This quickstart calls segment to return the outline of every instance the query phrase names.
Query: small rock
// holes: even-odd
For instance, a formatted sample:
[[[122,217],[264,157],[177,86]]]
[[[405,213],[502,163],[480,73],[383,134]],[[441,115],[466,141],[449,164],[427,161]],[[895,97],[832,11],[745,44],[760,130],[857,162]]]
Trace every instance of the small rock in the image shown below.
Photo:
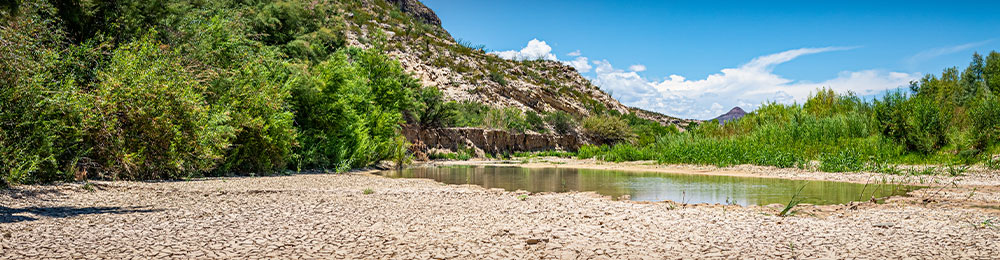
[[[542,239],[537,238],[533,238],[531,239],[527,239],[526,242],[528,245],[532,245],[537,244],[543,242],[547,242],[548,240],[549,239],[540,238]]]
[[[879,223],[871,225],[874,227],[883,228],[890,228],[895,226],[895,224],[893,223],[886,222],[884,223]]]

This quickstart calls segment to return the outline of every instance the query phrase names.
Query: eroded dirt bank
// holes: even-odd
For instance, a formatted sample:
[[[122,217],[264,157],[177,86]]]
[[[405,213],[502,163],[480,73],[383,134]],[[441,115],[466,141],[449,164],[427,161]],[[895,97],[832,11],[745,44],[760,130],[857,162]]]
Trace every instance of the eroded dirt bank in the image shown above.
[[[961,206],[954,198],[939,196],[927,203],[918,196],[893,199],[882,205],[867,203],[850,205],[802,208],[798,215],[785,218],[774,216],[778,208],[615,201],[588,193],[532,194],[522,201],[517,197],[523,193],[484,189],[476,186],[443,185],[429,180],[386,178],[368,173],[242,178],[229,178],[165,183],[97,182],[92,191],[80,185],[26,186],[0,193],[0,258],[245,258],[365,258],[369,259],[490,258],[542,259],[643,258],[993,258],[1000,253],[1000,230],[988,223],[1000,219],[1000,212],[994,209]]]

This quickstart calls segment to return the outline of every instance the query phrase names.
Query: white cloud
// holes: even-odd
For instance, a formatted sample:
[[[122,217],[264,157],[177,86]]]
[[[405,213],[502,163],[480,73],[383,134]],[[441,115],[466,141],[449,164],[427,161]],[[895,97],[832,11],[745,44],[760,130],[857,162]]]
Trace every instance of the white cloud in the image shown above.
[[[993,40],[984,40],[986,41],[975,42],[952,46],[931,49],[922,51],[912,56],[908,57],[905,61],[908,65],[912,66],[931,59],[938,57],[963,51],[980,46],[987,43],[991,42]]]
[[[502,58],[512,60],[534,60],[541,59],[557,61],[556,55],[551,53],[552,49],[545,41],[540,41],[537,39],[533,39],[528,42],[527,46],[519,51],[510,50],[506,51],[499,51],[489,52]]]
[[[574,51],[567,54],[567,55],[572,57],[581,56],[582,54],[580,50],[576,50]]]
[[[644,65],[640,64],[637,64],[629,66],[629,70],[636,72],[642,72],[646,70],[646,68]]]
[[[760,104],[770,101],[782,103],[804,102],[810,93],[821,87],[827,87],[839,92],[853,91],[860,95],[874,94],[880,91],[905,85],[911,80],[916,79],[919,75],[896,72],[887,72],[878,70],[846,71],[840,73],[834,78],[820,82],[796,81],[772,73],[774,67],[803,55],[850,49],[840,47],[804,48],[758,57],[737,68],[726,68],[701,80],[691,80],[679,75],[671,75],[662,81],[648,80],[640,77],[632,67],[628,72],[615,68],[606,60],[594,61],[596,77],[592,79],[594,83],[627,105],[653,110],[667,114],[686,118],[709,119],[726,112],[735,105],[748,110],[756,109]]]
[[[592,66],[590,65],[587,57],[578,57],[573,60],[567,61],[563,61],[564,64],[574,67],[579,73],[585,73],[589,72],[592,68]]]

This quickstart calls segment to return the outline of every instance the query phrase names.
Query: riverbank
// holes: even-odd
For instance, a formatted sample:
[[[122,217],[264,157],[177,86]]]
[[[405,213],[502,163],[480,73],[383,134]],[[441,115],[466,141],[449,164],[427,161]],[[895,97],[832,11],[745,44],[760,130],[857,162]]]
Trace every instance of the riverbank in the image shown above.
[[[561,193],[529,194],[463,185],[446,185],[425,179],[387,179],[370,171],[345,174],[310,174],[268,177],[218,178],[173,182],[95,182],[91,185],[20,186],[0,193],[0,258],[311,258],[425,259],[430,258],[499,258],[570,259],[648,257],[663,258],[990,258],[1000,253],[1000,208],[970,206],[960,200],[980,200],[995,206],[1000,201],[985,192],[977,192],[968,199],[946,189],[927,189],[911,197],[890,198],[885,204],[863,203],[823,207],[800,206],[795,217],[777,217],[778,206],[683,205],[669,202],[647,203],[611,200],[592,193]]]
[[[971,167],[960,175],[954,176],[941,174],[931,175],[895,175],[880,173],[856,172],[835,173],[807,170],[795,168],[781,168],[765,166],[745,165],[740,165],[729,167],[720,167],[705,165],[658,164],[654,161],[608,162],[593,159],[582,159],[553,157],[536,157],[534,158],[520,158],[505,161],[491,160],[449,161],[445,160],[425,162],[417,164],[435,166],[461,165],[504,166],[514,166],[532,168],[567,168],[605,170],[616,170],[638,172],[650,172],[750,177],[829,181],[848,182],[864,184],[869,183],[887,182],[891,183],[924,186],[1000,186],[1000,171],[977,167]]]

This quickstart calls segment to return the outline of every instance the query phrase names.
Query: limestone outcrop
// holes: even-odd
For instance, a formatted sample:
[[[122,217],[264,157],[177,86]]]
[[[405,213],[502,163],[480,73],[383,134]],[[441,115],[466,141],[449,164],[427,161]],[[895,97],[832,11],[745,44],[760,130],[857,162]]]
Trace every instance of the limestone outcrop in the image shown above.
[[[412,143],[420,143],[427,149],[444,149],[448,150],[473,149],[477,156],[483,156],[487,153],[492,154],[512,153],[519,151],[541,151],[552,150],[575,151],[581,146],[590,142],[577,135],[567,135],[530,133],[518,133],[501,130],[469,127],[421,129],[416,127],[404,127],[403,132],[404,136]]]

